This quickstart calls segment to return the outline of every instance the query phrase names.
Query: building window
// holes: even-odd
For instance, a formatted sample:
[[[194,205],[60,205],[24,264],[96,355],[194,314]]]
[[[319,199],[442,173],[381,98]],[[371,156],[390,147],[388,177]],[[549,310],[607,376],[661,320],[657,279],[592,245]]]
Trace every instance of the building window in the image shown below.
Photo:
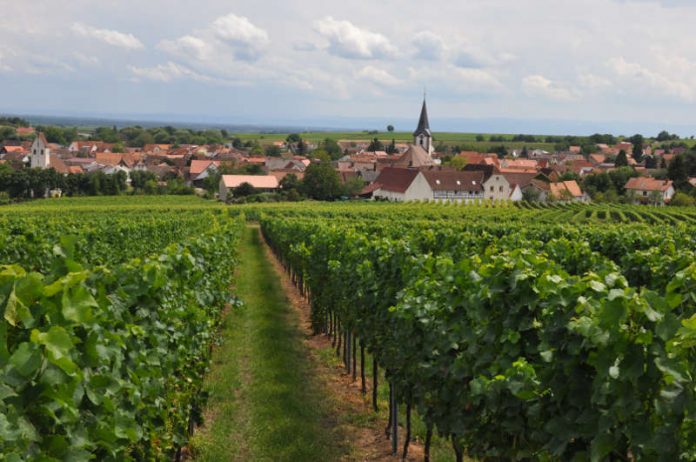
[[[503,186],[500,186],[499,189],[500,192],[503,192]]]
[[[494,190],[494,186],[490,186],[490,191],[493,192]]]

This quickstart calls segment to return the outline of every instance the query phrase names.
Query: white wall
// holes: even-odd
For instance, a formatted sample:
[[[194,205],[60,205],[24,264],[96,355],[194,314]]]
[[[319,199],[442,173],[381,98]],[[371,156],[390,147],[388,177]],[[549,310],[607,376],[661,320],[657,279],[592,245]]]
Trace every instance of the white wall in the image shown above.
[[[488,180],[483,183],[484,189],[484,196],[486,199],[501,200],[506,200],[510,198],[511,192],[510,185],[505,177],[501,174],[493,174]]]

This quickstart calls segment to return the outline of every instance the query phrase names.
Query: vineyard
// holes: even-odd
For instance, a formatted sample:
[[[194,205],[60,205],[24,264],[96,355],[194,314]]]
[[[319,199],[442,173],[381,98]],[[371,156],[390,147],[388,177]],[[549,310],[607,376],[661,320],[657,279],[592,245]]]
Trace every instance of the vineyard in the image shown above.
[[[427,460],[528,461],[694,461],[696,454],[696,213],[693,209],[598,205],[485,203],[480,205],[356,203],[257,204],[229,207],[190,197],[104,197],[34,202],[0,208],[0,460],[214,460],[345,460],[346,448],[333,446],[347,438],[324,421],[325,385],[311,379],[315,369],[287,306],[289,302],[258,230],[308,306],[307,326],[337,354],[355,393],[378,420],[392,455],[406,458],[415,441]],[[211,399],[218,419],[199,428]],[[239,292],[245,310],[225,310],[241,303],[231,294]]]
[[[496,207],[368,204],[351,206],[300,205],[293,207],[265,206],[244,210],[260,219],[264,236],[311,304],[313,331],[331,337],[348,370],[360,375],[364,392],[369,376],[377,382],[382,370],[390,389],[388,433],[396,455],[399,424],[405,425],[404,454],[411,438],[411,413],[417,414],[427,427],[425,442],[426,461],[434,434],[451,442],[457,461],[467,456],[479,460],[594,460],[657,461],[696,460],[696,258],[695,212],[621,206]],[[366,372],[364,362],[366,353],[375,358],[375,368]]]
[[[222,311],[231,301],[229,289],[242,220],[230,218],[226,210],[196,201],[169,198],[132,200],[114,199],[60,201],[54,204],[41,202],[4,208],[0,214],[0,290],[4,320],[0,323],[0,460],[171,460],[178,456],[200,414],[203,398],[201,386]]]

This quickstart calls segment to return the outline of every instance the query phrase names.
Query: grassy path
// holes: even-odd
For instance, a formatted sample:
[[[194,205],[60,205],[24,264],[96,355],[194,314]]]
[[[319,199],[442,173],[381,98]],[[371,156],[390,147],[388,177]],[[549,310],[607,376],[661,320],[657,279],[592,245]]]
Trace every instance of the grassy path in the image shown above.
[[[224,342],[214,353],[212,371],[207,382],[210,398],[206,415],[207,425],[198,431],[192,443],[194,459],[198,461],[329,461],[339,459],[344,451],[334,427],[322,388],[312,377],[310,360],[304,350],[302,332],[279,283],[277,275],[265,255],[257,228],[249,227],[245,232],[239,255],[239,270],[236,280],[236,292],[245,304],[244,308],[232,312],[226,317],[223,333]]]

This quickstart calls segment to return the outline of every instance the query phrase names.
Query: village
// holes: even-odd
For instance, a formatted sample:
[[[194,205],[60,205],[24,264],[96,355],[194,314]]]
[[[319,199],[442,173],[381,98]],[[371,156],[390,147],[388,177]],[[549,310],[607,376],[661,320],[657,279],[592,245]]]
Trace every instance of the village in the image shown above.
[[[488,201],[591,202],[591,195],[583,189],[583,180],[594,175],[609,174],[618,170],[628,173],[619,188],[623,188],[624,201],[642,204],[664,205],[670,203],[677,190],[672,179],[652,176],[668,168],[675,157],[686,153],[686,148],[661,149],[650,146],[641,147],[641,163],[634,158],[635,146],[625,139],[613,145],[597,143],[594,153],[584,153],[581,146],[569,146],[567,150],[550,152],[540,149],[511,149],[502,154],[464,151],[449,156],[437,151],[424,98],[412,143],[392,143],[387,149],[370,141],[336,141],[340,154],[329,159],[320,145],[304,142],[299,135],[271,143],[273,156],[230,143],[208,144],[174,144],[151,143],[138,147],[126,147],[98,140],[76,140],[64,145],[49,142],[44,134],[31,127],[17,127],[17,135],[34,137],[33,141],[14,142],[5,140],[0,148],[0,163],[15,169],[51,169],[63,176],[94,174],[118,175],[130,186],[138,175],[163,188],[170,182],[179,182],[194,191],[208,190],[211,196],[229,202],[251,194],[274,194],[293,187],[302,182],[310,165],[329,162],[339,182],[352,185],[334,197],[395,201],[428,201],[470,203]],[[59,196],[65,192],[57,187],[47,187],[35,196]],[[696,187],[696,178],[689,177],[687,188]]]

